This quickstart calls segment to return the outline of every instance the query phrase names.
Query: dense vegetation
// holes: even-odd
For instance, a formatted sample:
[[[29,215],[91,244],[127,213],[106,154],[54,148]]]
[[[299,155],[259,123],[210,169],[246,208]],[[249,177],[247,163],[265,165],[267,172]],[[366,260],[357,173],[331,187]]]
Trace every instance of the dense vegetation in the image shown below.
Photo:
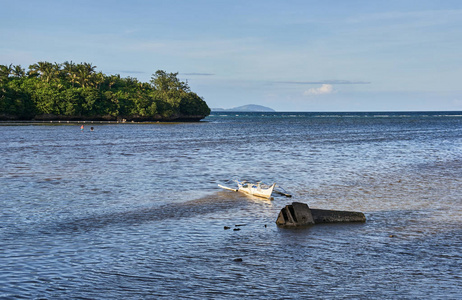
[[[24,120],[38,119],[61,120],[119,120],[123,119],[141,121],[192,119],[200,119],[210,114],[210,109],[202,98],[190,90],[187,83],[180,81],[177,77],[178,73],[169,73],[159,70],[154,73],[149,83],[143,83],[132,77],[122,78],[118,75],[107,75],[96,71],[96,67],[88,63],[76,64],[68,61],[62,64],[46,62],[39,62],[29,66],[28,72],[20,66],[7,65],[0,65],[0,119],[7,120],[19,119]]]

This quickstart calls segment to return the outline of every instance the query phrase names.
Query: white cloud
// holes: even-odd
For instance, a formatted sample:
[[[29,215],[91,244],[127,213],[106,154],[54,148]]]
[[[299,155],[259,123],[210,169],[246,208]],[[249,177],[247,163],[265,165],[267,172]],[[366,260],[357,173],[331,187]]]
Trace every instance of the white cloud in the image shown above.
[[[330,94],[334,92],[334,89],[332,85],[330,84],[322,84],[321,87],[317,88],[312,88],[305,91],[304,94],[305,96],[318,95],[326,94]]]

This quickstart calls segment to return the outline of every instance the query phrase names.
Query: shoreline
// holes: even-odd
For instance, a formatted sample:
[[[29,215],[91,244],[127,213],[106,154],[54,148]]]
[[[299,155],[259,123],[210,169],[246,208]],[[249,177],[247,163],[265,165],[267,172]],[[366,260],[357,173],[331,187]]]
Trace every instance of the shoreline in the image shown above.
[[[59,120],[16,120],[14,121],[0,121],[0,126],[30,125],[59,125],[96,124],[106,125],[113,124],[123,124],[127,125],[134,124],[163,124],[186,123],[196,123],[205,122],[207,121],[196,120],[198,121],[192,120],[189,121],[185,120],[176,120],[168,121],[164,120],[154,121],[110,121],[88,120],[65,121]]]
[[[189,115],[177,114],[170,117],[163,117],[159,115],[149,117],[135,116],[95,116],[91,117],[81,116],[67,116],[48,114],[40,115],[30,118],[23,118],[10,115],[0,114],[0,124],[9,123],[51,123],[64,124],[77,123],[75,124],[86,123],[114,124],[123,123],[121,124],[130,123],[170,123],[199,122],[208,116],[204,115]]]
[[[190,123],[196,123],[207,122],[205,121],[154,121],[138,122],[132,121],[128,122],[116,121],[0,121],[0,126],[18,126],[25,125],[23,126],[30,125],[80,125],[89,124],[112,125],[116,124],[127,125],[143,124],[147,125],[152,124],[167,124]]]

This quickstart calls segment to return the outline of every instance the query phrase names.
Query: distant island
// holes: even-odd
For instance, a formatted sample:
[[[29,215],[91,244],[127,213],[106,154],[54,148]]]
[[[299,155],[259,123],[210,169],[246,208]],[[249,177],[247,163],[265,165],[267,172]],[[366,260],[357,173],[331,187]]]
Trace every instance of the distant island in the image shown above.
[[[232,108],[228,109],[218,108],[212,108],[212,111],[217,111],[236,112],[275,112],[275,110],[271,108],[259,105],[251,104],[247,105]]]
[[[61,63],[39,62],[30,66],[27,71],[19,65],[0,65],[0,120],[6,121],[23,120],[44,120],[48,121],[57,120],[77,121],[84,120],[107,121],[198,121],[209,115],[211,110],[203,99],[191,91],[187,83],[180,81],[177,77],[178,73],[168,73],[162,70],[156,71],[152,76],[150,82],[146,83],[130,77],[121,78],[119,74],[113,75],[107,75],[96,71],[96,67],[88,63],[76,64],[68,61]]]

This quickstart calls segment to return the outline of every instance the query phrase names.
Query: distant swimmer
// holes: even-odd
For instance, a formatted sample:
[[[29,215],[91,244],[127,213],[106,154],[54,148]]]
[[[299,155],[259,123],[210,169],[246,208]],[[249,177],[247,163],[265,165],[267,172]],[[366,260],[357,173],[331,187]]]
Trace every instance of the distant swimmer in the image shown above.
[[[94,131],[94,127],[92,127],[91,126],[90,131]]]

